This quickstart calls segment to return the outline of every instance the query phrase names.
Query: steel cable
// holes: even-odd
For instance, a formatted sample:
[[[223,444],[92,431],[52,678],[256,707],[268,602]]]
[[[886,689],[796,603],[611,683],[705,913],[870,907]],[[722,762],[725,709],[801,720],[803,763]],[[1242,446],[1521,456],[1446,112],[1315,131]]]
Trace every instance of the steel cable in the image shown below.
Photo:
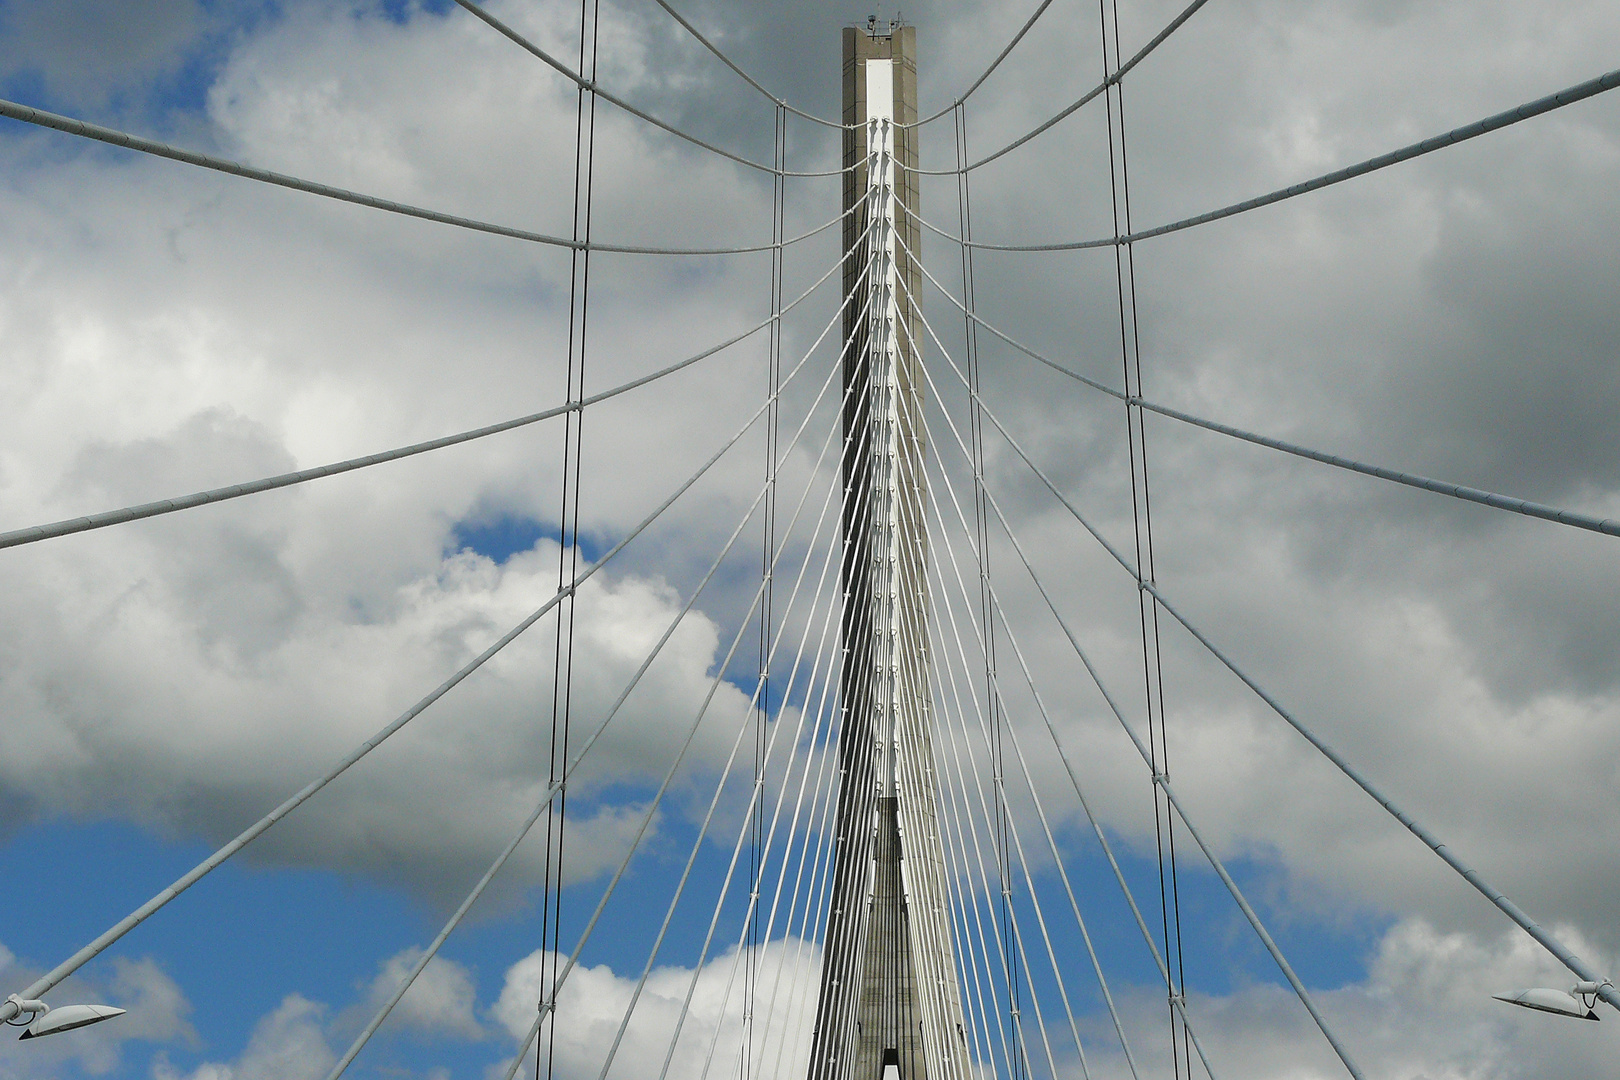
[[[593,242],[587,245],[569,238],[450,214],[354,191],[236,162],[225,158],[176,147],[161,142],[6,100],[0,100],[0,116],[131,150],[289,189],[421,220],[450,225],[472,231],[566,249],[581,249],[620,254],[672,256],[711,256],[754,253],[772,250],[777,245],[748,245],[729,247],[691,248],[617,244]],[[792,245],[839,223],[848,211],[831,221],[785,242]]]
[[[688,133],[640,109],[599,86],[593,79],[585,79],[471,0],[454,0],[457,4],[510,40],[572,81],[582,90],[587,90],[652,125],[703,149],[742,165],[774,176],[809,177],[841,176],[854,167],[819,171],[791,171],[758,162],[714,145]]]
[[[286,487],[472,441],[578,411],[683,370],[771,326],[782,315],[796,307],[844,265],[841,257],[809,288],[779,312],[724,341],[666,367],[569,404],[451,435],[321,466],[128,507],[0,533],[0,549],[116,525]]]
[[[1159,226],[1122,235],[1085,240],[1040,244],[1000,244],[962,239],[920,218],[915,218],[924,228],[954,243],[967,243],[978,249],[1017,252],[1055,252],[1109,247],[1158,237],[1233,216],[1329,187],[1454,145],[1590,98],[1620,86],[1620,68],[1557,92],[1429,138],[1271,192]],[[929,175],[951,175],[951,169]]]

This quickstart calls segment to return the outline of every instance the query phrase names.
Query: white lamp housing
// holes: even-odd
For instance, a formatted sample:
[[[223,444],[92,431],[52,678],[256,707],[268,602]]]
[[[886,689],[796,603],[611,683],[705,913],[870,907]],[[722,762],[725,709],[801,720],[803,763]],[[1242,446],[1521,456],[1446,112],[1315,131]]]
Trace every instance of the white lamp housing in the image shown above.
[[[76,1004],[54,1008],[38,1013],[33,1021],[21,1035],[20,1039],[30,1039],[83,1027],[122,1015],[126,1010],[106,1005]]]
[[[1601,1020],[1595,1011],[1571,993],[1551,988],[1529,988],[1510,995],[1492,995],[1495,999],[1535,1010],[1594,1021]]]

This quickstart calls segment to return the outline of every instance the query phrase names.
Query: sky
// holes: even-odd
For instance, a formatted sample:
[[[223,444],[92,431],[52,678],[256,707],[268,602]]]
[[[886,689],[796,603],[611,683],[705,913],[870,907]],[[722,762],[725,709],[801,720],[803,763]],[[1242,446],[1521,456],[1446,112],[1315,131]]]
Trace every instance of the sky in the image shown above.
[[[0,980],[18,992],[401,714],[556,591],[564,429],[554,420],[473,443],[215,506],[0,551]],[[323,200],[0,120],[0,531],[346,459],[556,406],[565,398],[571,265],[567,252]],[[1150,416],[1146,424],[1158,587],[1258,683],[1598,971],[1616,970],[1616,779],[1620,774],[1620,564],[1612,538],[1408,490]],[[1144,395],[1188,412],[1378,464],[1602,516],[1620,516],[1620,99],[1610,93],[1341,186],[1134,246]],[[556,636],[545,619],[341,778],[47,997],[126,1007],[118,1021],[44,1040],[0,1039],[0,1079],[324,1077],[545,792]],[[747,818],[762,533],[750,511],[766,474],[758,426],[581,589],[574,613],[571,745],[604,719],[653,646],[717,568],[570,784],[559,941],[567,953],[623,859],[629,864],[558,1003],[554,1075],[596,1077],[690,857],[691,871],[611,1076],[657,1075],[685,994],[692,1006],[669,1076],[739,1069],[739,971],[784,972],[757,1061],[795,1072],[820,960],[801,911],[748,946],[735,882],[707,948],[707,925]],[[565,235],[573,207],[574,86],[452,3],[0,0],[0,97],[236,160],[455,214]],[[1617,1051],[1613,1021],[1594,1025],[1510,1008],[1489,995],[1574,979],[1298,736],[1182,629],[1160,619],[1166,734],[1175,790],[1368,1076],[1483,1079],[1602,1073]],[[1616,67],[1620,11],[1602,2],[1211,0],[1125,81],[1132,222],[1145,228],[1269,191],[1536,99]],[[1022,676],[1021,657],[1132,888],[1155,923],[1160,883],[1150,780],[1003,532],[993,530],[988,563],[1012,635],[997,644],[1007,724],[1028,757],[1007,786],[1027,865],[1014,904],[1060,1075],[1081,1074],[1035,915],[1039,900],[1093,1076],[1129,1076],[1037,816],[1044,809],[1143,1075],[1173,1075],[1162,987]],[[797,785],[828,762],[814,659],[830,649],[826,565],[838,275],[784,317],[781,482],[765,786],[800,843],[826,835]],[[524,844],[352,1068],[355,1076],[499,1077],[522,1043],[546,966],[543,830]],[[768,348],[762,334],[587,411],[582,428],[579,558],[601,558],[716,452],[765,400]],[[808,113],[838,114],[840,29],[875,14],[916,24],[923,113],[949,106],[1035,10],[1031,1],[889,4],[693,0],[677,7],[765,86]],[[1189,1010],[1218,1076],[1346,1075],[1184,829],[1176,860]],[[585,389],[616,386],[754,327],[770,314],[769,256],[597,256],[592,258]],[[771,238],[771,179],[598,104],[592,236],[652,246],[750,246]],[[1132,723],[1145,718],[1136,587],[990,425],[984,479],[1053,600]],[[983,401],[1053,483],[1115,544],[1131,544],[1131,479],[1122,406],[980,333]],[[605,88],[698,137],[759,161],[772,155],[772,106],[647,0],[602,4],[597,76]],[[975,558],[951,503],[973,487],[949,424],[966,422],[961,312],[929,286],[928,372],[938,697],[972,742],[984,674],[958,572]],[[1120,383],[1116,266],[1102,250],[975,255],[975,304],[983,320],[1079,373]],[[1100,100],[971,177],[973,236],[1016,245],[1110,235],[1108,128]],[[1096,7],[1059,0],[965,106],[970,156],[1005,145],[1093,87],[1103,72]],[[578,56],[577,6],[492,0],[488,9],[564,59]],[[837,179],[805,176],[784,186],[786,234],[807,233],[839,213]],[[797,298],[839,259],[836,228],[787,249],[784,295]],[[837,132],[791,118],[788,168],[835,168]],[[1121,0],[1120,35],[1127,55],[1176,16],[1175,2]],[[925,177],[919,215],[959,233],[953,180]],[[961,294],[959,251],[929,232],[922,257],[943,288]],[[953,131],[941,120],[919,136],[925,168],[954,165]],[[952,792],[976,800],[985,763],[971,759]]]

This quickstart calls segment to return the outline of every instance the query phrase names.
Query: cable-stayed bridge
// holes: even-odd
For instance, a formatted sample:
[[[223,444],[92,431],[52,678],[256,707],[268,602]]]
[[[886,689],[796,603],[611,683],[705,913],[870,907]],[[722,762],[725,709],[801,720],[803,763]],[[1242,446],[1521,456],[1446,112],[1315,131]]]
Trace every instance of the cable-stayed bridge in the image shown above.
[[[596,5],[581,5],[577,54],[560,56],[473,0],[459,7],[575,89],[570,228],[549,233],[276,171],[8,101],[0,109],[10,120],[311,196],[560,252],[568,261],[567,386],[550,407],[345,460],[7,530],[0,547],[33,545],[359,472],[546,423],[562,429],[555,592],[424,683],[419,697],[201,862],[14,993],[0,1017],[37,1027],[78,1016],[55,992],[64,981],[311,801],[521,640],[547,636],[551,692],[532,733],[546,748],[535,800],[396,979],[327,1071],[332,1079],[364,1064],[367,1046],[524,845],[543,847],[541,962],[532,1024],[504,1074],[555,1071],[555,1041],[593,941],[650,930],[644,959],[593,1063],[600,1078],[628,1074],[620,1053],[646,1009],[672,1006],[659,1075],[864,1077],[1233,1075],[1210,1046],[1219,1017],[1198,1014],[1198,943],[1182,940],[1182,878],[1210,873],[1341,1071],[1359,1077],[1357,1036],[1314,996],[1176,785],[1177,711],[1165,701],[1164,638],[1178,634],[1204,651],[1214,676],[1233,680],[1419,846],[1569,972],[1571,1009],[1620,1004],[1606,972],[1548,929],[1260,678],[1213,613],[1198,612],[1156,568],[1150,417],[1488,512],[1538,519],[1526,526],[1620,537],[1620,521],[1347,455],[1153,397],[1142,377],[1155,358],[1138,335],[1137,246],[1343,184],[1576,105],[1620,85],[1614,70],[1352,163],[1174,221],[1142,223],[1133,216],[1125,91],[1168,40],[1198,31],[1196,0],[1129,52],[1112,4],[1096,13],[1102,67],[1044,121],[969,152],[967,117],[993,74],[1052,13],[1043,2],[945,110],[918,112],[917,27],[877,21],[843,30],[843,114],[819,117],[780,98],[667,3],[661,9],[756,92],[775,125],[769,160],[688,130],[621,94],[600,75]],[[565,854],[579,833],[566,803],[668,645],[743,557],[753,568],[696,711],[667,718],[657,779],[585,912],[565,912]],[[600,551],[585,551],[587,422],[611,401],[704,374],[705,362],[751,346],[759,357],[755,399],[727,431],[693,431],[702,462]],[[595,259],[769,259],[768,305],[748,327],[608,387],[587,382]],[[751,453],[758,471],[751,501],[718,528],[704,567],[600,714],[575,705],[576,639],[590,592],[696,485]],[[610,109],[771,185],[771,238],[748,244],[600,240],[605,223],[593,214],[599,119]],[[1111,230],[1017,242],[974,235],[973,179],[1085,109],[1104,113]],[[1131,538],[1112,536],[985,388],[979,352],[986,345],[1117,409],[1129,475]],[[1111,260],[1113,381],[1083,372],[1072,359],[982,315],[975,297],[990,251],[1032,259],[1092,249]],[[1133,881],[1119,835],[1094,813],[1095,763],[1063,733],[1072,685],[1042,687],[1036,649],[1057,650],[1140,763],[1136,781],[1152,806],[1152,877]],[[1065,520],[1064,550],[1101,552],[1136,595],[1137,656],[1126,686],[1088,651],[1086,619],[1010,504],[1033,491]],[[721,768],[703,778],[695,831],[665,889],[645,889],[634,873],[695,745],[719,739]],[[1151,1025],[1132,1012],[1087,919],[1107,905],[1127,924],[1159,1007]],[[788,258],[834,233],[840,250],[802,291],[786,287]],[[835,131],[841,160],[789,169],[795,129]],[[820,183],[821,224],[795,235],[787,228],[790,183]],[[687,985],[650,991],[673,939],[697,944]],[[693,1010],[706,963],[724,972],[717,1015]],[[954,168],[923,168],[919,147],[929,139],[954,147]],[[796,341],[783,326],[812,311],[815,331]],[[950,274],[923,261],[925,244],[948,250]],[[1018,491],[999,488],[1009,462],[1021,472]],[[1084,857],[1063,823],[1084,822]],[[1078,857],[1096,861],[1101,874],[1071,874]]]

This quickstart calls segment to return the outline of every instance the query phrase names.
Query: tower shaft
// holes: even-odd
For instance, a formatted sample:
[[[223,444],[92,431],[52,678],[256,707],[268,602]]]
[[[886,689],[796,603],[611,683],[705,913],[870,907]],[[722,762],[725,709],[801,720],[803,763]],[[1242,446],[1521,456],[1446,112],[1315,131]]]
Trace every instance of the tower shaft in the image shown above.
[[[843,41],[845,161],[845,291],[853,297],[846,311],[844,503],[842,720],[839,745],[840,784],[834,842],[834,891],[824,940],[823,968],[809,1070],[810,1080],[880,1080],[888,1062],[903,1080],[954,1080],[968,1075],[965,1035],[946,902],[945,868],[936,811],[928,625],[925,447],[922,431],[921,320],[913,299],[920,283],[916,172],[916,116],[915,29],[892,26],[886,35],[846,28]]]

